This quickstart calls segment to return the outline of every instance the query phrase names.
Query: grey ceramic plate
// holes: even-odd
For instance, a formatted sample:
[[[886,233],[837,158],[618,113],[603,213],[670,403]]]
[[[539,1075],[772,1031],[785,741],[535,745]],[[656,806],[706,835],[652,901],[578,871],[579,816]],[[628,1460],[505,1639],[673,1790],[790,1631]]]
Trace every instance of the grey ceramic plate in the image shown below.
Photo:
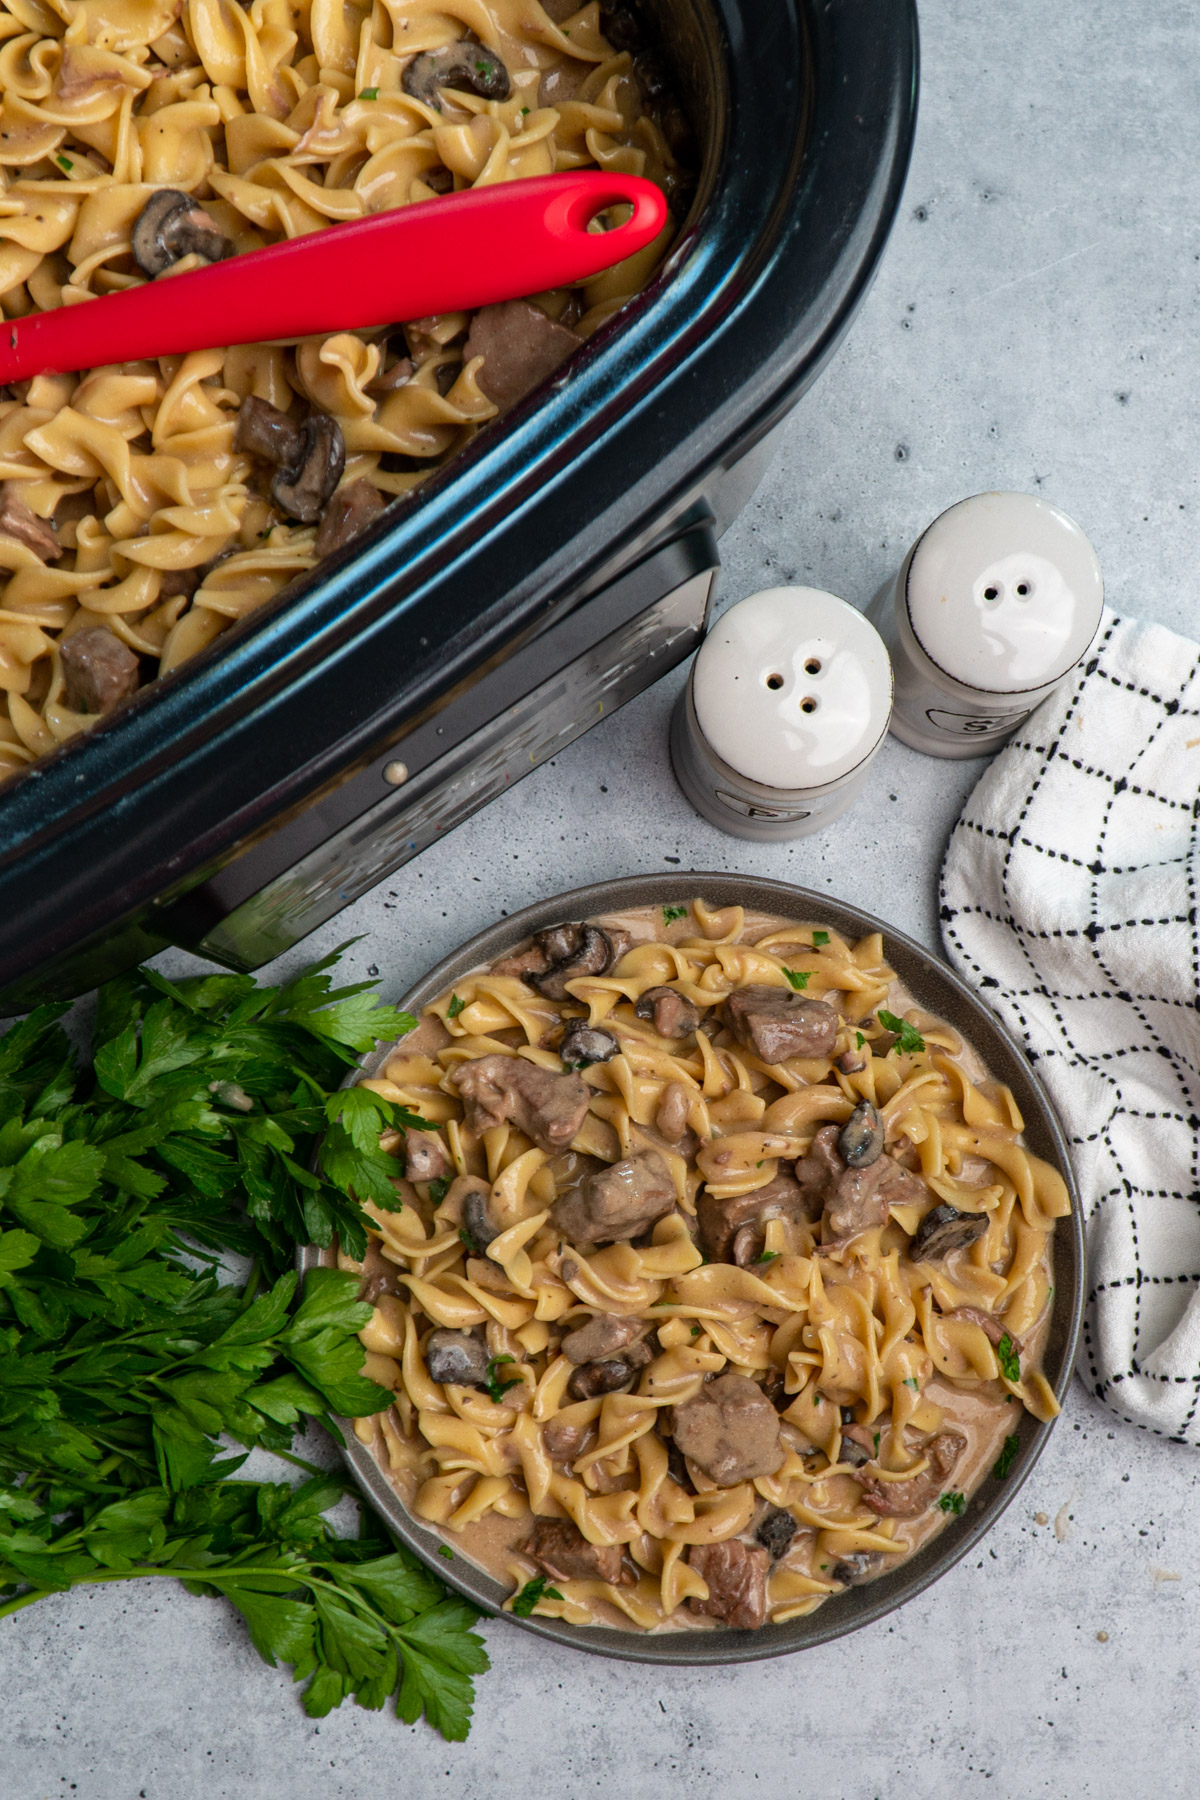
[[[534,905],[480,933],[431,971],[400,1003],[415,1013],[462,976],[500,956],[534,931],[566,919],[578,919],[641,905],[678,903],[699,896],[716,905],[734,904],[803,921],[821,921],[852,937],[883,931],[888,961],[921,1006],[947,1020],[972,1042],[993,1076],[1010,1085],[1025,1120],[1025,1140],[1033,1151],[1059,1168],[1072,1195],[1072,1215],[1060,1223],[1054,1239],[1054,1299],[1043,1369],[1061,1401],[1073,1367],[1084,1292],[1084,1248],[1081,1216],[1066,1146],[1053,1110],[1017,1044],[965,984],[922,946],[854,907],[785,883],[717,873],[681,872],[594,884]],[[1051,1428],[1024,1414],[1018,1427],[1019,1451],[1006,1481],[986,1477],[959,1518],[951,1519],[924,1548],[889,1573],[829,1600],[808,1617],[753,1632],[716,1629],[652,1633],[579,1626],[537,1617],[512,1622],[545,1638],[610,1657],[665,1664],[723,1664],[768,1658],[821,1644],[878,1619],[926,1588],[969,1551],[1010,1504],[1039,1457]],[[443,1538],[410,1516],[369,1452],[347,1431],[346,1460],[363,1493],[400,1539],[443,1580],[487,1613],[498,1614],[509,1590],[458,1554],[451,1563],[437,1553]],[[359,1075],[373,1075],[386,1062],[393,1045],[363,1060]],[[311,1246],[300,1257],[301,1269],[318,1265],[322,1254]]]

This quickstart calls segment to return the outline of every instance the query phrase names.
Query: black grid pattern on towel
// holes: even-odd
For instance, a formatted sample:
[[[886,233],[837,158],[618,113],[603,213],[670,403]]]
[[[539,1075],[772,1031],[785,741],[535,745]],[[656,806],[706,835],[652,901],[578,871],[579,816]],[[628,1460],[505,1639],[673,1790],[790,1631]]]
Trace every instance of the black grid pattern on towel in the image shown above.
[[[1088,1225],[1091,1273],[1079,1367],[1085,1381],[1122,1419],[1172,1439],[1200,1444],[1200,1353],[1187,1368],[1146,1370],[1143,1361],[1171,1331],[1200,1283],[1200,1073],[1197,1056],[1200,973],[1195,865],[1200,754],[1171,781],[1180,750],[1200,744],[1200,647],[1177,638],[1167,678],[1148,686],[1137,673],[1151,657],[1139,653],[1137,624],[1106,613],[1100,637],[1072,684],[1037,710],[976,787],[952,833],[941,875],[940,916],[946,952],[1018,1036],[1055,1101],[1078,1164],[1097,1172],[1082,1194]],[[1130,983],[1130,968],[1144,974],[1163,945],[1175,979]],[[1187,848],[1159,861],[1155,840],[1164,829]]]

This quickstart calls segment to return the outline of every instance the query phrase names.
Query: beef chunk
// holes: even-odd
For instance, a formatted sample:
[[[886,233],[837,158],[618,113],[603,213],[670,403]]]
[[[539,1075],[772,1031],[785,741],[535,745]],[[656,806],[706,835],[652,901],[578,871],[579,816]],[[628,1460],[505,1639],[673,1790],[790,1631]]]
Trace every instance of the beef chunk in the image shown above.
[[[400,1268],[383,1255],[380,1240],[374,1237],[369,1237],[364,1258],[358,1298],[372,1305],[376,1305],[381,1294],[405,1295],[407,1291],[400,1283]]]
[[[676,1201],[676,1189],[663,1159],[652,1150],[643,1150],[585,1177],[579,1186],[560,1197],[552,1207],[551,1218],[556,1229],[574,1244],[603,1244],[636,1237],[673,1209]]]
[[[577,1366],[610,1356],[629,1345],[645,1334],[647,1327],[645,1322],[635,1317],[599,1314],[562,1339],[561,1351]]]
[[[575,332],[553,321],[529,300],[517,299],[481,308],[473,315],[464,352],[464,361],[481,356],[484,360],[477,380],[480,388],[503,412],[548,379],[582,342]]]
[[[557,1461],[570,1462],[581,1454],[592,1428],[590,1424],[574,1422],[555,1416],[544,1425],[542,1431],[543,1444],[547,1454]]]
[[[725,1003],[727,1021],[735,1037],[767,1064],[779,1064],[792,1057],[815,1059],[830,1055],[836,1043],[839,1016],[828,1004],[773,985],[752,985],[732,991]]]
[[[588,1399],[626,1387],[641,1369],[653,1359],[655,1351],[644,1339],[631,1344],[610,1358],[588,1362],[576,1369],[568,1384],[567,1393],[572,1402]]]
[[[484,1340],[470,1332],[439,1328],[432,1332],[425,1346],[425,1359],[430,1378],[437,1383],[482,1387],[486,1386],[489,1358],[488,1349]]]
[[[986,1233],[990,1222],[989,1214],[959,1211],[947,1204],[938,1204],[922,1219],[913,1240],[910,1253],[914,1262],[940,1260],[954,1251],[967,1246]]]
[[[62,549],[50,523],[38,516],[21,496],[21,483],[6,482],[0,485],[0,534],[13,539],[25,546],[44,563],[56,561],[62,555]]]
[[[560,1580],[599,1580],[616,1585],[633,1585],[636,1579],[624,1566],[622,1545],[591,1545],[571,1520],[538,1519],[523,1551],[548,1574]]]
[[[755,1535],[758,1541],[768,1552],[773,1563],[788,1551],[798,1529],[795,1519],[788,1510],[770,1505],[756,1527]]]
[[[777,1413],[756,1383],[747,1377],[730,1372],[706,1384],[694,1399],[674,1408],[674,1438],[684,1455],[722,1488],[777,1472],[784,1459]]]
[[[966,1446],[966,1437],[955,1429],[946,1429],[934,1436],[924,1448],[929,1464],[923,1472],[906,1480],[882,1482],[868,1469],[854,1477],[863,1485],[863,1505],[880,1517],[913,1518],[926,1511],[939,1495]]]
[[[743,1266],[754,1258],[735,1255],[735,1241],[747,1226],[758,1236],[757,1256],[762,1246],[762,1229],[768,1220],[778,1218],[800,1221],[818,1216],[820,1208],[814,1205],[813,1196],[789,1174],[782,1172],[764,1186],[744,1195],[719,1198],[704,1189],[696,1202],[701,1249],[709,1261],[740,1261]]]
[[[137,691],[140,673],[138,659],[124,643],[105,627],[85,628],[60,639],[59,652],[65,681],[64,700],[68,709],[87,715],[106,714]]]
[[[544,950],[535,942],[493,963],[491,972],[495,975],[523,978],[543,973],[549,968],[549,959]]]
[[[449,1174],[452,1166],[440,1137],[436,1134],[410,1128],[405,1134],[405,1172],[408,1179],[415,1182],[422,1182],[443,1178]]]
[[[766,1582],[771,1560],[767,1550],[760,1547],[750,1548],[735,1538],[718,1543],[692,1546],[688,1553],[688,1562],[706,1582],[709,1592],[707,1600],[691,1599],[688,1604],[693,1613],[715,1617],[733,1628],[755,1630],[761,1628],[766,1619]]]
[[[689,1036],[697,1030],[701,1016],[699,1009],[669,986],[662,985],[650,989],[641,994],[634,1005],[637,1016],[652,1023],[655,1033],[661,1037],[673,1039]]]
[[[496,1053],[459,1064],[453,1079],[465,1104],[467,1128],[476,1135],[510,1120],[542,1150],[552,1153],[568,1146],[581,1127],[589,1104],[589,1091],[577,1073],[557,1073],[520,1057]]]
[[[923,1182],[884,1152],[866,1167],[849,1168],[839,1152],[839,1127],[825,1124],[816,1132],[808,1154],[795,1163],[795,1177],[812,1202],[823,1204],[823,1232],[826,1242],[842,1243],[864,1231],[885,1224],[891,1206],[919,1202],[928,1194]]]
[[[375,485],[365,478],[358,478],[335,492],[324,507],[314,547],[316,556],[321,559],[339,549],[364,529],[384,510],[386,502]]]

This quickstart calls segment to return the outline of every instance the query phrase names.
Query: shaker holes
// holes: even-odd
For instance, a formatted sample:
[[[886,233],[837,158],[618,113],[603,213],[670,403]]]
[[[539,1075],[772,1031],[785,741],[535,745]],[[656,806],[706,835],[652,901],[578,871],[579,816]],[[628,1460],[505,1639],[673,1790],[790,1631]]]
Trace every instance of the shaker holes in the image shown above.
[[[817,710],[819,702],[814,696],[806,696],[800,703],[800,708],[802,712],[809,714],[813,713]]]
[[[780,674],[776,672],[769,675],[766,679],[766,684],[769,689],[774,690],[778,690],[782,688],[784,684],[784,677]]]
[[[821,672],[821,664],[818,658],[810,658],[804,663],[805,671],[811,675],[815,675]]]
[[[989,601],[996,601],[999,597],[999,589],[994,586],[990,586],[984,589],[984,598]]]

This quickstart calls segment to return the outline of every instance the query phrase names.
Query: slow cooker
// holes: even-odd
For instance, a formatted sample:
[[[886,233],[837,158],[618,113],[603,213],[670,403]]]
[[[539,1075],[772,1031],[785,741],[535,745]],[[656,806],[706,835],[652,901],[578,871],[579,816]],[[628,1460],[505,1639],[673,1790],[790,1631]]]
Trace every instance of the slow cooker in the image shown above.
[[[11,780],[0,792],[0,1012],[74,995],[173,943],[232,969],[251,970],[277,955],[688,655],[705,632],[719,537],[755,488],[777,427],[830,358],[868,288],[900,200],[915,122],[918,57],[915,0],[645,0],[703,153],[695,204],[662,272],[545,387],[514,409],[369,531],[136,702]]]

